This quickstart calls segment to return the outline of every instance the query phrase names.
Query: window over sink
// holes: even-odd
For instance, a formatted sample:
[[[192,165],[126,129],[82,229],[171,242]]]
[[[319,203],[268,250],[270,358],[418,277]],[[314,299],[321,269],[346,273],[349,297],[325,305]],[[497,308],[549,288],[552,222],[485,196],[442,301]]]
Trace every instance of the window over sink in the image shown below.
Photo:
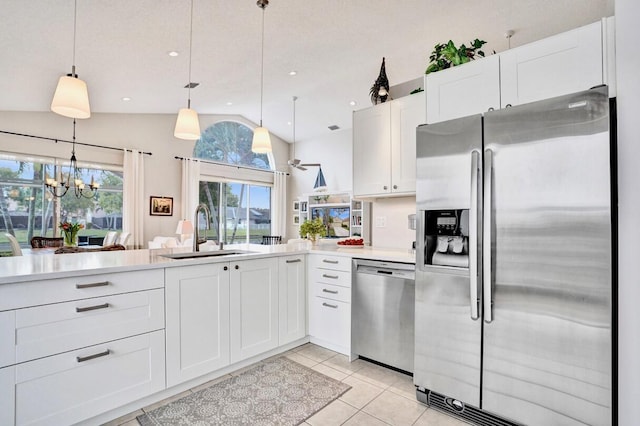
[[[221,121],[205,129],[194,147],[193,157],[205,160],[201,165],[201,176],[199,184],[199,201],[208,205],[212,213],[211,229],[208,234],[209,238],[229,244],[236,243],[261,243],[263,235],[271,235],[271,193],[273,184],[272,165],[272,155],[252,153],[251,148],[253,130],[242,123],[231,121]]]

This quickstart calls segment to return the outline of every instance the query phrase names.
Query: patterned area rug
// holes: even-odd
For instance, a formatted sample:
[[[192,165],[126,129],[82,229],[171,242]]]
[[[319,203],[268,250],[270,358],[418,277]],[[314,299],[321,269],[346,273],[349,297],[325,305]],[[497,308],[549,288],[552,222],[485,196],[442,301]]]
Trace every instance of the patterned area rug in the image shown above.
[[[171,425],[298,425],[351,388],[350,386],[301,365],[284,357],[280,357],[260,364],[249,370],[156,409],[137,418],[142,426]]]

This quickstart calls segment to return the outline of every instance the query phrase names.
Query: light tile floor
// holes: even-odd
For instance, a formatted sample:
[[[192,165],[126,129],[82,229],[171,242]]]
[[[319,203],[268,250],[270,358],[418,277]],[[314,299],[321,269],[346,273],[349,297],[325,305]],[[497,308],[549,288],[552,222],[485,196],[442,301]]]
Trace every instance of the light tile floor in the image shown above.
[[[310,343],[293,349],[278,356],[284,356],[330,377],[349,384],[352,388],[335,401],[331,403],[306,421],[303,425],[322,426],[342,425],[351,426],[363,425],[370,426],[398,425],[433,426],[464,426],[468,424],[429,408],[415,399],[415,390],[411,377],[362,360],[348,361],[348,357]],[[109,422],[104,426],[138,426],[137,416],[219,381],[224,380],[254,366],[252,365],[194,388],[175,396]]]

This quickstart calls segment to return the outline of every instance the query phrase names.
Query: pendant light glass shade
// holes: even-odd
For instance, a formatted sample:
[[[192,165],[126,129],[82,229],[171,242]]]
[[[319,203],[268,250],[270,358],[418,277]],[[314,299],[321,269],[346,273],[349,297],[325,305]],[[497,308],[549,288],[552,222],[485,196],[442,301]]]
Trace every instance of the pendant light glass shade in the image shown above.
[[[255,153],[268,153],[272,151],[270,136],[268,129],[264,127],[258,127],[254,129],[251,151]]]
[[[59,80],[51,105],[51,111],[63,116],[80,119],[84,119],[89,118],[91,114],[87,86],[85,82],[77,77],[67,76],[62,76]]]
[[[188,108],[181,108],[177,118],[174,132],[174,136],[177,138],[187,140],[198,140],[201,136],[198,115],[195,110]]]

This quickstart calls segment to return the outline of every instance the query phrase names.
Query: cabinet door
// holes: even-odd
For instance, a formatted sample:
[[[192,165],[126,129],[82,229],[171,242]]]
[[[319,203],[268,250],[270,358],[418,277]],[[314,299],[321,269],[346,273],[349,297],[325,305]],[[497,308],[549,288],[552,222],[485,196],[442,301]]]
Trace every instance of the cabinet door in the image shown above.
[[[279,257],[279,322],[279,345],[283,345],[304,337],[306,333],[306,264],[304,255],[298,255],[294,256]]]
[[[15,422],[15,390],[14,386],[15,380],[15,366],[0,368],[0,425],[13,425]]]
[[[585,90],[603,83],[602,28],[601,21],[586,26],[503,52],[500,56],[501,84],[502,106],[521,104]]]
[[[270,350],[278,346],[278,258],[266,258],[255,260],[237,261],[230,264],[231,271],[230,278],[231,286],[230,290],[231,322],[231,362],[236,362]]]
[[[390,158],[391,154],[390,135],[390,101],[366,109],[354,112],[353,117],[353,187],[354,197],[389,193],[391,189],[391,175]]]
[[[500,60],[497,54],[488,57],[472,61],[463,65],[425,75],[426,105],[427,124],[433,123],[485,112],[491,108],[496,109],[500,108]]]
[[[224,263],[211,264],[170,268],[166,268],[166,327],[167,349],[167,385],[172,386],[229,365],[230,361],[229,336],[229,263]]]
[[[345,354],[350,354],[351,326],[351,308],[350,304],[336,300],[320,297],[312,296],[310,299],[310,317],[309,332],[312,342],[332,350]]]
[[[391,161],[391,186],[392,193],[415,193],[416,187],[416,126],[426,123],[426,104],[424,92],[411,95],[391,101]]]

